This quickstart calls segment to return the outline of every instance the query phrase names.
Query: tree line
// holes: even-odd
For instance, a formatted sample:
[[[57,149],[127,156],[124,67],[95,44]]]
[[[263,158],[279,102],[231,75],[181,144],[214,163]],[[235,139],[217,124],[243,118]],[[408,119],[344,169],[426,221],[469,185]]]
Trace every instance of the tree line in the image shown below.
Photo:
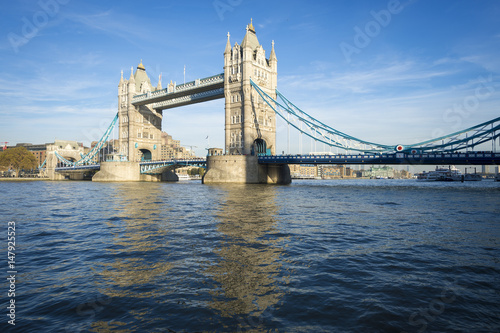
[[[24,147],[17,147],[4,150],[0,152],[0,167],[7,169],[13,169],[18,177],[19,177],[21,170],[32,170],[38,167],[38,163],[34,155],[30,152]]]

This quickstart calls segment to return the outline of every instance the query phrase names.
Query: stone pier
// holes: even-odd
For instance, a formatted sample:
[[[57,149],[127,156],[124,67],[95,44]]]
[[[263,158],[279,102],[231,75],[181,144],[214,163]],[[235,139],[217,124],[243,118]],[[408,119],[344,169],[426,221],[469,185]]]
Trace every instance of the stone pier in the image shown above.
[[[207,171],[203,178],[203,184],[226,183],[268,184],[290,184],[291,180],[290,171],[288,165],[268,165],[258,164],[258,157],[249,155],[221,155],[217,156],[207,156]]]
[[[140,173],[140,166],[139,162],[101,162],[100,167],[100,171],[93,176],[92,181],[105,182],[114,182],[137,181],[147,181],[154,182],[161,181],[161,175],[146,175]]]

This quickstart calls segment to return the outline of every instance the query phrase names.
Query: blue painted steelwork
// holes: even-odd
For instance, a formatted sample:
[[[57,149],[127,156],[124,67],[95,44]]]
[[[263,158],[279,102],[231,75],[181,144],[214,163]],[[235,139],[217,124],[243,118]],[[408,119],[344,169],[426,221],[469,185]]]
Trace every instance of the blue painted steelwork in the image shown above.
[[[66,166],[71,166],[75,165],[75,162],[70,161],[61,156],[56,150],[54,153],[55,155],[58,159],[60,161]]]
[[[317,120],[298,108],[281,94],[276,90],[277,97],[279,101],[270,96],[260,88],[257,84],[250,80],[251,85],[254,87],[262,99],[286,122],[300,132],[319,142],[325,143],[329,146],[348,150],[364,152],[378,153],[392,150],[393,146],[379,144],[358,139],[337,130]],[[287,115],[291,115],[295,121],[293,122],[288,119]],[[295,123],[303,123],[305,130]],[[314,135],[310,133],[314,131]]]
[[[39,169],[43,169],[46,163],[47,159],[45,158],[44,162],[37,168]]]
[[[165,168],[172,167],[195,166],[199,166],[201,167],[206,165],[206,159],[202,158],[197,159],[174,159],[161,161],[157,161],[141,162],[140,165],[140,174],[161,174]]]
[[[89,165],[77,165],[61,167],[57,167],[56,166],[55,171],[62,171],[69,172],[73,171],[76,172],[80,172],[84,170],[98,170],[100,169],[100,165],[98,164],[93,164]]]
[[[468,153],[429,153],[417,154],[397,153],[375,154],[365,154],[349,155],[345,154],[331,155],[285,155],[259,156],[257,161],[261,164],[356,164],[402,164],[443,165],[500,165],[500,153],[482,152],[470,152]]]
[[[417,143],[411,144],[384,145],[359,139],[337,130],[321,122],[303,111],[297,107],[276,90],[276,99],[272,98],[255,83],[251,79],[251,84],[256,90],[262,99],[286,122],[300,132],[310,137],[316,141],[320,142],[332,147],[340,148],[346,151],[357,151],[365,153],[374,153],[403,152],[409,153],[413,152],[426,153],[434,152],[451,153],[459,150],[463,150],[467,151],[487,142],[494,142],[500,135],[500,117],[466,129],[433,139]],[[288,119],[291,115],[292,120]],[[302,127],[304,124],[305,130]]]
[[[91,149],[87,155],[75,163],[77,165],[83,165],[83,164],[91,162],[91,161],[98,152],[102,149],[104,145],[107,141],[118,119],[118,113],[117,113],[108,127],[106,131],[96,145]]]
[[[466,129],[433,139],[409,145],[405,145],[406,150],[419,150],[422,152],[434,151],[451,152],[466,149],[464,150],[472,149],[481,144],[494,140],[500,136],[500,117],[494,119],[474,126]]]
[[[55,155],[61,162],[67,166],[87,165],[90,163],[94,163],[92,160],[99,151],[103,148],[109,137],[118,119],[118,113],[117,113],[108,127],[106,131],[101,138],[93,148],[85,155],[83,155],[81,159],[75,162],[70,161],[61,156],[56,150]]]

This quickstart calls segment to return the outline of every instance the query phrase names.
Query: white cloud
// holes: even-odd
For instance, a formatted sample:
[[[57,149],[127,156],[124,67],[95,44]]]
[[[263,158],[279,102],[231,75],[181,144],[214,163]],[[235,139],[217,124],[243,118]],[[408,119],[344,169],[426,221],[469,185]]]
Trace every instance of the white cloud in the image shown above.
[[[482,87],[481,98],[477,106],[468,114],[459,111],[469,99],[474,100],[477,89],[484,80],[492,78],[477,76],[469,77],[454,66],[457,61],[450,58],[443,58],[430,64],[414,61],[393,62],[383,65],[377,64],[361,69],[350,71],[326,71],[316,70],[308,73],[280,76],[278,89],[296,105],[307,113],[339,130],[364,140],[387,144],[412,143],[431,138],[433,134],[439,130],[446,134],[498,117],[498,112],[493,105],[500,100],[500,89],[495,88],[492,82],[487,91]],[[332,67],[327,64],[321,64],[325,68]]]
[[[346,92],[359,93],[367,93],[375,91],[385,86],[421,86],[422,83],[437,77],[442,77],[449,76],[455,73],[454,71],[434,70],[419,66],[412,62],[408,62],[395,63],[382,67],[375,67],[363,70],[344,72],[317,72],[305,75],[280,76],[279,81],[280,85],[314,91],[317,90],[329,89]]]

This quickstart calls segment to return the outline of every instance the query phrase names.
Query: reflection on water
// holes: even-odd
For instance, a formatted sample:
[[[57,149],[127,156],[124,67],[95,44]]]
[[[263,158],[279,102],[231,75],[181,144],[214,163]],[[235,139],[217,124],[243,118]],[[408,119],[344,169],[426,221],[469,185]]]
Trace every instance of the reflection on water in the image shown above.
[[[209,293],[214,296],[208,305],[217,311],[221,317],[235,317],[239,318],[240,329],[255,322],[244,318],[253,317],[259,318],[263,312],[277,304],[283,295],[277,277],[281,275],[280,257],[282,253],[280,246],[283,241],[276,228],[276,218],[277,212],[275,187],[252,185],[232,185],[224,188],[225,192],[217,216],[217,230],[224,236],[214,250],[218,257],[216,262],[206,268],[205,274],[216,281],[216,287]]]
[[[167,232],[163,229],[157,227],[156,217],[160,215],[161,207],[158,199],[161,195],[161,189],[156,186],[145,187],[143,183],[139,183],[139,189],[137,184],[122,184],[116,188],[115,207],[121,207],[113,218],[106,222],[112,235],[109,246],[106,250],[114,260],[103,263],[96,269],[102,277],[106,287],[103,291],[108,297],[123,297],[132,295],[146,298],[152,296],[150,292],[135,293],[135,289],[140,289],[144,284],[154,283],[156,278],[167,273],[173,264],[163,261],[160,257],[153,261],[148,260],[149,255],[165,244],[159,241],[166,239]]]
[[[153,304],[143,305],[127,312],[123,316],[133,315],[140,322],[155,314],[154,319],[160,323],[166,320],[164,313],[174,318],[197,308],[213,311],[211,326],[214,330],[259,329],[265,311],[272,311],[284,294],[280,287],[282,280],[281,265],[282,247],[285,239],[276,228],[277,219],[276,187],[245,185],[219,186],[177,185],[133,183],[116,185],[112,201],[113,214],[106,222],[110,235],[104,260],[97,260],[93,268],[98,277],[96,284],[102,294],[121,303],[128,298],[154,300]],[[92,324],[92,331],[127,331],[131,327],[123,327],[119,321],[95,320]],[[206,322],[197,327],[206,328]]]
[[[158,220],[158,216],[162,215],[165,203],[161,201],[163,192],[161,188],[155,184],[139,183],[117,184],[110,209],[114,210],[112,217],[105,221],[111,234],[107,246],[105,255],[106,260],[96,263],[94,270],[100,278],[97,289],[108,298],[105,303],[122,303],[121,299],[131,298],[152,299],[158,294],[155,288],[151,288],[166,275],[173,266],[166,257],[158,256],[158,251],[166,245],[168,232]],[[98,320],[91,323],[91,332],[135,332],[127,323],[114,319],[112,321]],[[147,311],[129,311],[128,315],[132,315],[139,319],[147,318]]]

